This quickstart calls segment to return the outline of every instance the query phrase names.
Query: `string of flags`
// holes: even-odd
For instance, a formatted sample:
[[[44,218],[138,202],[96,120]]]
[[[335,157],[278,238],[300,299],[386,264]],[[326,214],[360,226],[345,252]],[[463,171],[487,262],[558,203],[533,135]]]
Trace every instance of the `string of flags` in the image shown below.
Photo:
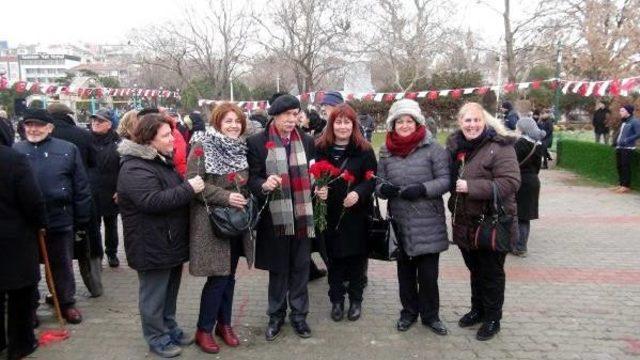
[[[504,93],[511,93],[531,89],[536,90],[545,87],[553,90],[560,88],[563,94],[574,94],[582,96],[627,96],[632,93],[640,91],[640,76],[627,78],[602,81],[580,81],[566,80],[555,78],[518,83],[506,83],[501,88],[497,86],[485,86],[465,88],[406,92],[376,93],[372,92],[364,93],[356,93],[340,92],[346,101],[355,100],[382,102],[391,102],[405,98],[412,99],[426,98],[432,102],[439,98],[448,97],[459,100],[462,96],[471,94],[483,95],[490,91]],[[237,105],[247,111],[268,108],[268,103],[264,100],[258,101],[235,101]],[[301,94],[296,97],[301,101],[311,103],[320,103],[324,95],[324,91],[318,91]],[[215,104],[225,100],[217,100],[199,99],[199,106]]]
[[[75,88],[67,86],[35,82],[19,81],[10,82],[3,76],[0,80],[0,91],[5,91],[11,89],[15,90],[19,95],[28,91],[32,94],[51,95],[74,95],[87,98],[94,97],[99,99],[108,96],[129,98],[133,97],[148,98],[171,98],[180,99],[180,95],[179,91],[175,91],[155,89],[121,88],[111,88],[103,87],[87,88],[79,87]]]

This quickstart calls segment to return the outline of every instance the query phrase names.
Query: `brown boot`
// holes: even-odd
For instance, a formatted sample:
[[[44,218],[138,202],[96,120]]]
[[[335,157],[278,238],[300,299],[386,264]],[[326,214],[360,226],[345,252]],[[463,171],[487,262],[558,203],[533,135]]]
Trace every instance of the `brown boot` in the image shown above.
[[[213,337],[211,333],[208,333],[199,329],[198,329],[195,336],[195,340],[196,344],[200,347],[203,352],[208,353],[215,354],[219,352],[220,348]]]

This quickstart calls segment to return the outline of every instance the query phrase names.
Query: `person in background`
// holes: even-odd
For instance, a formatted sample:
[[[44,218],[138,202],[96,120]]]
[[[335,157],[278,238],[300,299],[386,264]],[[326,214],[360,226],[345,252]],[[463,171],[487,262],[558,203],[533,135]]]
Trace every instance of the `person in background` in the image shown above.
[[[40,275],[39,269],[37,232],[46,229],[47,217],[44,198],[27,157],[11,148],[14,140],[12,129],[4,122],[0,121],[0,230],[0,286],[0,352],[7,350],[6,355],[9,360],[21,359],[34,352],[39,345],[34,333],[35,313],[32,305],[34,297],[37,297],[37,288]]]
[[[361,126],[364,131],[364,137],[365,137],[367,141],[371,142],[374,130],[375,130],[375,122],[372,116],[362,111],[361,111],[358,116],[358,121],[360,122]]]
[[[116,131],[118,135],[121,139],[125,139],[132,140],[132,136],[134,129],[137,124],[138,118],[138,110],[130,110],[123,115],[119,123]]]
[[[553,160],[550,154],[549,148],[551,148],[553,141],[553,137],[554,125],[551,117],[547,109],[541,112],[537,109],[533,111],[533,118],[537,123],[539,129],[545,131],[545,137],[541,140],[542,144],[542,162],[541,169],[548,169],[548,162]]]
[[[46,245],[63,316],[69,323],[76,324],[82,322],[82,315],[75,305],[76,286],[72,262],[73,258],[74,229],[86,229],[92,213],[91,191],[79,149],[72,143],[52,137],[54,120],[44,110],[27,110],[24,116],[24,121],[27,140],[14,144],[14,149],[20,153],[26,155],[34,172],[45,199],[48,218],[48,224]]]
[[[605,145],[609,144],[610,131],[609,124],[609,119],[611,112],[605,104],[605,103],[601,101],[596,101],[596,108],[594,112],[592,120],[592,124],[594,128],[595,142],[599,144],[602,137]]]
[[[120,138],[114,130],[113,120],[109,116],[109,112],[105,110],[100,110],[95,114],[90,116],[93,145],[96,152],[97,168],[90,175],[94,200],[98,211],[98,227],[104,221],[105,249],[109,267],[119,267],[119,261],[117,254],[119,242],[117,220],[118,216],[117,197],[116,192],[120,158],[117,149]]]
[[[104,255],[98,215],[95,199],[91,200],[91,212],[89,221],[84,228],[73,229],[78,240],[74,244],[74,257],[78,259],[78,263],[83,281],[93,297],[102,296],[103,288],[101,275],[102,259]],[[54,129],[51,136],[67,141],[75,145],[78,149],[84,165],[87,176],[93,177],[97,167],[96,154],[91,133],[88,129],[77,126],[73,116],[74,112],[67,106],[61,103],[52,103],[47,107],[47,111],[53,119]],[[47,302],[51,304],[51,297],[46,297]],[[111,117],[110,110],[107,116]]]
[[[521,135],[514,145],[520,170],[521,178],[521,183],[516,195],[519,235],[518,239],[513,250],[513,254],[522,257],[527,257],[527,247],[530,231],[530,221],[538,218],[538,206],[540,190],[540,181],[538,176],[541,165],[541,160],[544,154],[544,148],[541,140],[547,135],[544,130],[539,129],[534,119],[528,116],[529,108],[521,115],[516,126],[516,131]]]
[[[348,183],[343,180],[334,182],[328,192],[327,207],[327,227],[323,234],[329,261],[329,299],[332,305],[331,316],[334,321],[341,321],[344,316],[344,296],[348,293],[350,305],[346,317],[351,321],[357,321],[361,316],[367,255],[368,229],[368,221],[372,208],[372,195],[375,185],[375,180],[365,178],[368,171],[376,172],[377,166],[375,154],[370,144],[360,132],[356,113],[348,104],[340,104],[332,111],[327,128],[316,141],[317,161],[325,160],[342,171],[347,171],[355,177],[353,183]]]
[[[171,156],[174,148],[172,122],[166,116],[156,113],[147,113],[140,118],[133,134],[134,141],[123,141],[117,148],[122,157],[117,186],[118,203],[122,219],[125,250],[129,267],[137,271],[139,282],[139,307],[143,334],[151,352],[166,358],[178,356],[182,351],[180,347],[191,344],[194,339],[183,331],[176,322],[176,307],[183,265],[189,258],[189,206],[193,198],[205,189],[203,181],[198,175],[186,181],[176,172]]]
[[[323,119],[328,120],[331,115],[332,111],[336,108],[337,105],[344,103],[343,97],[341,93],[337,91],[326,91],[320,102],[320,114]]]
[[[619,109],[619,114],[621,119],[621,123],[617,135],[613,144],[616,149],[616,162],[619,179],[619,186],[613,189],[614,192],[622,194],[631,191],[631,167],[632,155],[636,147],[636,142],[640,137],[640,121],[634,115],[634,106],[630,104],[626,104]]]
[[[513,104],[509,101],[504,101],[501,106],[501,109],[504,115],[504,125],[510,130],[515,130],[519,118],[517,112],[514,108]]]
[[[397,100],[391,107],[387,119],[387,134],[385,144],[381,147],[378,168],[379,181],[376,190],[381,197],[389,200],[387,209],[397,225],[398,248],[397,269],[399,288],[399,294],[402,307],[396,326],[397,331],[407,331],[420,317],[423,325],[440,336],[448,335],[448,331],[439,315],[440,303],[438,281],[440,253],[447,250],[449,246],[444,208],[443,195],[449,190],[450,184],[449,154],[436,140],[426,127],[426,121],[417,102],[409,99]]]
[[[458,324],[462,329],[482,323],[476,334],[476,340],[483,341],[492,339],[500,330],[506,278],[504,265],[507,253],[475,248],[472,244],[477,225],[477,220],[484,215],[493,196],[492,184],[496,185],[506,213],[513,221],[510,231],[510,242],[515,243],[518,237],[517,208],[515,196],[520,184],[520,172],[514,146],[516,139],[499,120],[492,117],[480,104],[471,102],[462,106],[457,115],[458,130],[447,138],[447,147],[452,156],[452,190],[448,203],[448,207],[452,214],[452,239],[459,247],[466,265],[470,272],[471,288],[471,310],[459,319]]]
[[[269,321],[265,333],[266,341],[273,341],[278,337],[285,319],[288,305],[291,310],[289,317],[295,333],[302,338],[311,337],[311,330],[306,321],[309,308],[308,286],[311,249],[311,239],[315,237],[315,228],[313,218],[311,181],[308,168],[315,158],[315,151],[313,139],[297,129],[297,118],[301,103],[293,95],[283,95],[276,98],[269,109],[269,113],[273,118],[268,124],[265,130],[247,139],[249,172],[248,186],[253,194],[262,202],[268,201],[268,207],[262,214],[256,228],[257,233],[256,246],[256,268],[269,271],[268,300],[268,309]]]

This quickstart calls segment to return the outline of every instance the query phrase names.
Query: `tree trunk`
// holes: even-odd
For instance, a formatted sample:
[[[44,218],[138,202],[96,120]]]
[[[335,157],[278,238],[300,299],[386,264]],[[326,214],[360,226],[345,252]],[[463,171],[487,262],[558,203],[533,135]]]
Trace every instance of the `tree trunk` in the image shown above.
[[[514,44],[513,33],[511,28],[510,13],[510,0],[504,0],[504,6],[505,6],[503,15],[504,23],[504,31],[506,47],[506,53],[505,60],[507,64],[508,82],[511,83],[516,83],[515,58],[514,50],[513,48]]]

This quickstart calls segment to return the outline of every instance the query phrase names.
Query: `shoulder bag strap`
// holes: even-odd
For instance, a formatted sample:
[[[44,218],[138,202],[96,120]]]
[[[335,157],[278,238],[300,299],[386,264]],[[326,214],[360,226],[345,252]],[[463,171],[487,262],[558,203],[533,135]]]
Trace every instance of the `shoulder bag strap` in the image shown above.
[[[532,149],[528,155],[521,161],[519,162],[519,166],[520,166],[526,162],[534,153],[539,144],[535,143]]]

